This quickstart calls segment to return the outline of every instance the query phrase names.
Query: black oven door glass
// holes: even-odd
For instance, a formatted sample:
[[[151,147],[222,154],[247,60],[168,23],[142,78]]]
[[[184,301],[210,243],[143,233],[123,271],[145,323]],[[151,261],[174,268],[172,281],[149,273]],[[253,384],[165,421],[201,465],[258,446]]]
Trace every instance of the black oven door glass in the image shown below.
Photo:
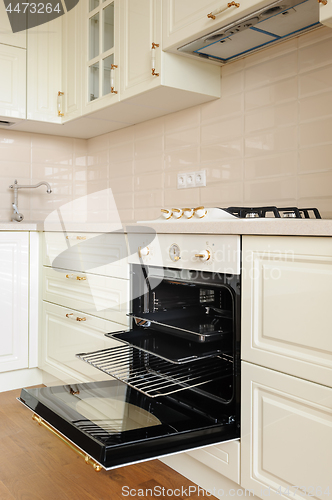
[[[219,442],[239,438],[239,426],[233,420],[221,415],[218,419],[210,417],[202,412],[171,397],[163,397],[157,400],[149,398],[119,381],[109,380],[109,381],[40,388],[22,389],[20,401],[42,418],[58,431],[107,469],[190,449]]]

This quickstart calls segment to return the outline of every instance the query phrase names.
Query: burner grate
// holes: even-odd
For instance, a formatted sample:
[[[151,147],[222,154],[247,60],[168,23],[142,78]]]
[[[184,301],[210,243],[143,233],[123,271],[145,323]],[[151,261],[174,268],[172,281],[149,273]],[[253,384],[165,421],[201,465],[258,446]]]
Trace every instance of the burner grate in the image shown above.
[[[209,359],[208,363],[204,360],[196,361],[182,365],[174,364],[158,358],[152,354],[141,351],[131,346],[118,346],[89,353],[76,354],[76,357],[90,364],[105,373],[121,381],[142,393],[152,398],[169,395],[186,389],[196,387],[225,377],[231,374],[233,370],[233,359],[226,355],[220,355]]]
[[[321,216],[317,208],[298,208],[296,207],[278,208],[275,206],[268,206],[264,207],[229,207],[224,210],[233,215],[239,218],[246,218],[255,217],[262,218],[269,217],[272,213],[272,217],[277,218],[291,217],[298,218],[312,218],[321,219]],[[313,213],[314,217],[310,217],[310,213]]]

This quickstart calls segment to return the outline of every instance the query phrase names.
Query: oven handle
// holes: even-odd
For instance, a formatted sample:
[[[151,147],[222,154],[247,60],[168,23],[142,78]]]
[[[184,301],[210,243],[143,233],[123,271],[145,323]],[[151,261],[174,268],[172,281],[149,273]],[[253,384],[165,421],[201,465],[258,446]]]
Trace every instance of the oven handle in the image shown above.
[[[76,446],[64,436],[61,434],[40,417],[36,414],[33,414],[32,419],[52,433],[79,455],[84,458],[85,463],[92,466],[96,472],[99,472],[102,468],[100,464],[99,464],[88,455],[81,450],[81,449]]]

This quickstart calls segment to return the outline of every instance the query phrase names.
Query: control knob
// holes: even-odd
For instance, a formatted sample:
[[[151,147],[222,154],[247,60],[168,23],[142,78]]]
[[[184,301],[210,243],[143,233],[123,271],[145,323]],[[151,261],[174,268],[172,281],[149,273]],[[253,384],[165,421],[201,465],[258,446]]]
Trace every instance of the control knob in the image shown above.
[[[183,211],[183,215],[188,219],[192,218],[194,214],[194,209],[190,208],[184,208]]]
[[[166,220],[171,218],[172,216],[172,211],[168,209],[161,209],[162,214],[163,216]]]
[[[149,255],[149,247],[145,246],[147,247],[139,247],[138,250],[138,254],[140,258],[145,257]]]
[[[207,210],[202,206],[195,208],[194,211],[196,217],[201,218],[202,218],[207,214]]]
[[[203,250],[200,254],[196,254],[195,257],[200,259],[202,262],[206,262],[207,261],[211,258],[211,254],[209,250]]]
[[[177,219],[181,218],[183,216],[183,212],[182,209],[177,208],[173,208],[172,210],[173,214],[173,217]]]

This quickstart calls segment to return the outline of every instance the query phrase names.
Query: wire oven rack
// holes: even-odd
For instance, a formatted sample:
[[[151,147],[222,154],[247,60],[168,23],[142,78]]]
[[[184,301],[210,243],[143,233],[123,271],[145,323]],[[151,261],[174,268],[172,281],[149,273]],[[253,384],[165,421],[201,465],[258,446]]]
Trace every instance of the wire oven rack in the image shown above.
[[[231,357],[226,355],[220,355],[208,360],[199,360],[181,365],[172,363],[128,345],[124,345],[87,353],[79,353],[76,357],[90,364],[105,373],[121,381],[149,397],[153,398],[172,394],[176,392],[218,380],[232,373],[233,367],[233,361]]]

